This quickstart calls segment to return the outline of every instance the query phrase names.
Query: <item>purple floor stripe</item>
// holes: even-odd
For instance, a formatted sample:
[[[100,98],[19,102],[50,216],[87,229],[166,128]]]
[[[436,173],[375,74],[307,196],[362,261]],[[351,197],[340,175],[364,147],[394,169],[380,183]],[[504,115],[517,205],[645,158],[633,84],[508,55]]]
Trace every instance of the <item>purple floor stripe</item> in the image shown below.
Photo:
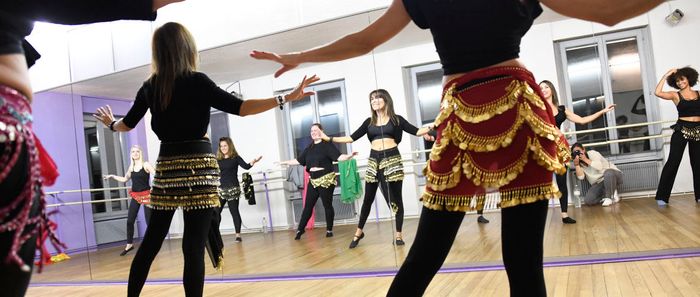
[[[274,275],[266,276],[234,277],[211,278],[205,279],[206,283],[236,283],[255,282],[278,281],[294,281],[307,280],[330,279],[356,278],[385,277],[394,276],[399,269],[387,269],[383,270],[352,272],[328,273],[317,273],[293,275]],[[629,256],[607,257],[594,259],[556,260],[552,260],[544,262],[544,267],[558,267],[613,263],[669,259],[700,257],[700,249],[687,252],[671,253],[660,253],[636,256]],[[452,267],[441,268],[438,273],[458,273],[503,270],[504,266],[501,264],[490,264],[492,265]],[[93,286],[116,285],[126,285],[127,281],[86,281],[82,282],[78,282],[34,283],[29,286]],[[177,279],[148,280],[147,284],[152,285],[181,284],[182,280]]]

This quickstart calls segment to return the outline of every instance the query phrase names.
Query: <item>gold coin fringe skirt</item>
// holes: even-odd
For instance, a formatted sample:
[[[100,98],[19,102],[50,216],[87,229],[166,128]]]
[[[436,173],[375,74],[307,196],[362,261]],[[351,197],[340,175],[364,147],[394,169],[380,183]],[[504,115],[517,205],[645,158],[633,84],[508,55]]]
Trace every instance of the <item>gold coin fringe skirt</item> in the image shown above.
[[[393,148],[381,151],[371,150],[370,155],[368,159],[367,168],[365,176],[365,181],[368,183],[378,183],[378,176],[380,176],[387,182],[393,182],[402,181],[404,177],[403,165],[400,153],[397,146]]]
[[[487,193],[500,192],[498,207],[505,208],[561,196],[558,190],[552,183],[552,172],[562,174],[566,169],[563,163],[571,157],[555,124],[550,107],[543,101],[541,92],[531,73],[524,68],[514,67],[494,67],[468,73],[447,83],[443,92],[440,112],[435,122],[438,136],[430,154],[430,160],[424,170],[427,181],[426,190],[421,199],[425,207],[436,210],[459,211],[463,212],[483,209]]]
[[[167,142],[161,143],[160,152],[155,168],[156,172],[151,193],[151,200],[149,206],[154,209],[165,210],[174,210],[178,208],[185,210],[220,207],[218,188],[220,184],[218,163],[215,157],[211,152],[211,145],[208,139],[181,142]]]

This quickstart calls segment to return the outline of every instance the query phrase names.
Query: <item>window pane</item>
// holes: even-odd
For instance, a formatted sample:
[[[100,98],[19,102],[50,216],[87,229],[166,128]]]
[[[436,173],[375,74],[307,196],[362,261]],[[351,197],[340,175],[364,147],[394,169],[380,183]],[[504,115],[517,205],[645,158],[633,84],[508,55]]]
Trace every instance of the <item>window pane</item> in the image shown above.
[[[228,123],[228,114],[221,112],[216,112],[211,114],[210,119],[210,138],[212,141],[212,152],[218,152],[219,139],[222,137],[230,137],[230,133]],[[236,143],[234,138],[234,147]]]
[[[292,129],[292,136],[294,148],[294,157],[299,156],[304,149],[311,143],[310,132],[310,127],[314,122],[314,116],[312,107],[310,97],[306,97],[298,101],[292,102],[290,108],[291,125]]]
[[[633,37],[620,40],[608,41],[606,45],[609,59],[608,62],[613,94],[613,101],[617,105],[615,111],[617,125],[622,125],[647,122],[646,107],[641,72],[641,63],[638,48],[637,39]],[[649,140],[644,140],[619,144],[620,153],[630,153],[646,151],[650,149],[650,144]],[[616,130],[618,134],[618,139],[632,138],[649,135],[649,130],[647,126]]]
[[[326,134],[331,137],[346,136],[345,117],[343,103],[342,92],[339,87],[330,89],[317,91],[318,111],[321,125],[322,125]],[[347,153],[347,146],[345,145],[335,144],[343,154]]]
[[[582,117],[593,114],[599,111],[604,107],[605,103],[603,92],[600,62],[596,44],[592,44],[587,46],[566,49],[567,69],[572,94],[573,112]],[[587,143],[600,142],[608,140],[608,131],[582,134],[577,135],[577,141],[581,143]],[[582,125],[576,124],[577,131],[606,127],[606,120],[607,114],[590,123]],[[610,153],[610,146],[597,146],[593,148],[605,155]]]

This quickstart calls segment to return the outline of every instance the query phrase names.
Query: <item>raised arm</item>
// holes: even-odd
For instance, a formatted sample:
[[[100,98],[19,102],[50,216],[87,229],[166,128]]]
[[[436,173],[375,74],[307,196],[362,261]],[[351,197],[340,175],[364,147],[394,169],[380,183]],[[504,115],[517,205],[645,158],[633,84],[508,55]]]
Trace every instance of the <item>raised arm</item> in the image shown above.
[[[111,178],[119,182],[125,183],[130,180],[130,179],[132,168],[130,167],[124,177],[121,176],[108,174],[103,176],[104,179],[106,180]]]
[[[673,103],[677,103],[680,99],[677,92],[671,92],[663,91],[664,84],[665,84],[669,76],[673,74],[678,70],[674,68],[675,69],[670,69],[661,79],[658,83],[655,90],[655,95],[660,98],[666,100],[671,100],[675,102]]]
[[[584,20],[596,22],[610,26],[614,25],[622,21],[644,13],[661,4],[665,0],[628,0],[620,1],[598,0],[540,0],[540,2],[560,14],[567,16]]]
[[[250,54],[254,59],[270,60],[283,65],[275,74],[276,78],[285,72],[294,68],[303,63],[310,62],[327,62],[344,60],[362,55],[367,53],[399,33],[411,20],[403,4],[402,0],[393,0],[386,12],[370,25],[362,30],[345,36],[329,44],[312,49],[300,52],[279,55],[275,53],[260,51],[254,51]]]
[[[143,162],[143,166],[146,172],[150,174],[154,174],[155,173],[155,169],[151,164],[147,162]]]
[[[565,109],[565,114],[567,119],[577,124],[586,124],[592,122],[606,113],[612,111],[616,106],[616,104],[612,104],[607,106],[601,110],[591,115],[586,116],[582,117],[576,114],[572,110]]]
[[[264,99],[249,99],[244,101],[223,90],[211,82],[208,88],[210,89],[210,98],[212,107],[228,113],[244,116],[253,115],[278,107],[280,103],[276,97]],[[303,98],[315,94],[311,91],[307,92],[303,90],[310,85],[321,79],[315,75],[308,77],[306,75],[293,91],[283,96],[283,103],[296,101]]]

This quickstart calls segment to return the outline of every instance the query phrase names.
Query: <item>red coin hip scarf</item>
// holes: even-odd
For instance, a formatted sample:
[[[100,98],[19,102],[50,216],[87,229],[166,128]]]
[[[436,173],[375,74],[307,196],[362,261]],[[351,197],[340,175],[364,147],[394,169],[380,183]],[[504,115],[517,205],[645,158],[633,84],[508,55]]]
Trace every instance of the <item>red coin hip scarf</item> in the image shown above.
[[[445,86],[441,103],[441,110],[435,121],[438,137],[432,149],[429,162],[424,170],[427,180],[426,190],[421,199],[425,207],[437,210],[464,211],[483,209],[487,193],[500,192],[498,207],[509,207],[556,197],[561,195],[552,183],[552,172],[565,172],[564,162],[569,158],[565,140],[555,125],[551,109],[542,99],[541,91],[530,72],[523,68],[515,67],[493,67],[468,73],[449,82]]]
[[[31,107],[27,98],[16,90],[0,84],[0,145],[3,149],[0,153],[0,163],[4,165],[0,170],[0,184],[4,184],[14,168],[25,165],[17,163],[28,161],[27,165],[29,170],[24,184],[15,186],[23,190],[15,197],[0,197],[2,201],[0,209],[0,232],[9,232],[14,234],[10,251],[6,258],[0,260],[16,264],[26,271],[31,263],[24,263],[17,253],[23,244],[36,235],[46,234],[57,249],[63,246],[59,241],[50,225],[45,208],[46,203],[41,185],[52,185],[58,176],[58,172],[54,162],[35,136],[32,127]],[[37,248],[43,252],[43,240],[39,240]],[[20,158],[26,150],[28,159]]]

